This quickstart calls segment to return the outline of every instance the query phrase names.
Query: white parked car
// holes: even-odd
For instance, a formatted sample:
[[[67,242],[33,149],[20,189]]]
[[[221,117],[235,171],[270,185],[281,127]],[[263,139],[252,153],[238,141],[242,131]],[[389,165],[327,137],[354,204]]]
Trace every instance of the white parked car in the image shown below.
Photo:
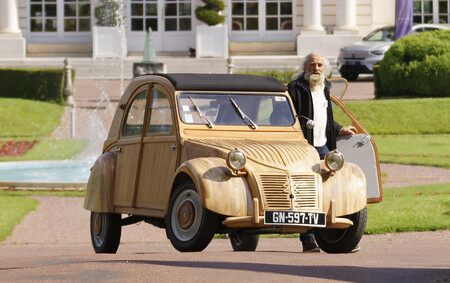
[[[373,31],[363,38],[362,41],[351,44],[341,48],[337,63],[340,75],[349,81],[355,81],[361,73],[371,74],[373,71],[373,66],[379,63],[383,59],[384,54],[395,41],[395,26],[386,26]],[[427,31],[431,31],[443,29],[449,29],[449,26],[444,25],[426,24],[413,25],[411,33],[418,33]]]

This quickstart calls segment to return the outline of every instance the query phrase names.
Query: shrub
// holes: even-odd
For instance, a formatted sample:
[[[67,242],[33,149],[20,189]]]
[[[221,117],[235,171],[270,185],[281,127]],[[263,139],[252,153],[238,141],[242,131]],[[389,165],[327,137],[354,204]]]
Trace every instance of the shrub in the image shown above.
[[[220,24],[224,22],[225,21],[225,17],[219,14],[218,12],[223,11],[225,7],[224,1],[220,0],[202,0],[206,5],[199,7],[195,10],[195,14],[197,19],[205,23],[209,26],[212,26]]]
[[[2,86],[0,89],[0,97],[11,98],[21,98],[31,100],[51,102],[63,105],[65,104],[64,94],[63,93],[65,72],[63,68],[54,69],[50,68],[47,69],[43,68],[21,69],[6,68],[4,69],[0,69],[0,85]]]
[[[95,19],[96,17],[97,21],[96,25],[99,26],[110,27],[114,27],[118,25],[119,23],[119,14],[118,16],[119,5],[117,1],[113,0],[101,0],[102,5],[96,7],[94,11]]]
[[[450,82],[448,79],[450,76],[450,30],[441,30],[443,31],[425,32],[418,34],[413,34],[403,37],[392,45],[386,53],[379,65],[378,73],[382,90],[377,95],[394,96],[427,97],[450,97]]]

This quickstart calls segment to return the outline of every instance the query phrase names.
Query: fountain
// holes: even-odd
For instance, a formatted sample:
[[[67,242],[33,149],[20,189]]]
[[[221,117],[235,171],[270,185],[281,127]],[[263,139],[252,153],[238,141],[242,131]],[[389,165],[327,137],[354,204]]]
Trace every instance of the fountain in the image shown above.
[[[51,188],[55,189],[68,188],[76,188],[80,189],[85,188],[90,174],[90,169],[95,161],[101,154],[104,140],[106,139],[111,121],[115,112],[116,105],[111,100],[107,92],[106,84],[116,83],[104,79],[102,83],[96,83],[96,89],[100,89],[100,94],[95,104],[90,100],[89,105],[77,105],[73,97],[74,90],[76,93],[76,87],[72,86],[69,58],[65,58],[65,65],[66,79],[64,93],[66,97],[67,106],[65,113],[62,118],[60,127],[53,132],[51,139],[68,138],[87,139],[88,145],[84,151],[78,156],[72,160],[42,161],[0,162],[0,187],[13,188],[19,187],[38,188]],[[124,93],[124,57],[120,59],[121,76],[120,81],[120,96]],[[120,9],[118,17],[123,17],[123,0],[118,0]],[[122,48],[126,43],[122,41]],[[80,94],[84,91],[80,89]]]

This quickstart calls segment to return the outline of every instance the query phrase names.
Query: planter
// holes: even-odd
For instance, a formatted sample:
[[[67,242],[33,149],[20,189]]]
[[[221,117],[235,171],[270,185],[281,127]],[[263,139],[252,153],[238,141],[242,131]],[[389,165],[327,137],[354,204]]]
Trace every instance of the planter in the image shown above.
[[[209,26],[204,25],[196,27],[196,58],[206,57],[228,58],[228,43],[227,26],[225,25]]]
[[[93,26],[93,58],[123,58],[127,56],[127,43],[124,26],[120,27],[103,27]]]

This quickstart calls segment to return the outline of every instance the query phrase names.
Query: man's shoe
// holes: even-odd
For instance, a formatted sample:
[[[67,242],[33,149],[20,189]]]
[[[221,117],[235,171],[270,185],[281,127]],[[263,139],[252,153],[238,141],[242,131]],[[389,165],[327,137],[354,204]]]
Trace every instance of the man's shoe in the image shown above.
[[[316,253],[320,252],[320,248],[313,242],[311,243],[303,244],[303,251],[301,252],[306,253]]]
[[[354,248],[354,249],[349,252],[351,253],[355,253],[360,251],[361,249],[359,245],[358,246]]]

